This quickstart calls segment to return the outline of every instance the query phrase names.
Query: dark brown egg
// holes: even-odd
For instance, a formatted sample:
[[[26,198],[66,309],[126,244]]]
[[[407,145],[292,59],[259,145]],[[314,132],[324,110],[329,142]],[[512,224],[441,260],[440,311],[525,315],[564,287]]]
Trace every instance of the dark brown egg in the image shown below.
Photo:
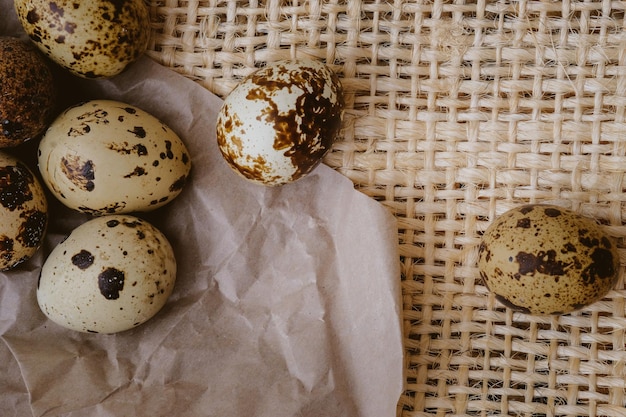
[[[14,147],[43,133],[53,115],[56,98],[53,75],[46,59],[31,45],[13,37],[0,37],[0,148]]]

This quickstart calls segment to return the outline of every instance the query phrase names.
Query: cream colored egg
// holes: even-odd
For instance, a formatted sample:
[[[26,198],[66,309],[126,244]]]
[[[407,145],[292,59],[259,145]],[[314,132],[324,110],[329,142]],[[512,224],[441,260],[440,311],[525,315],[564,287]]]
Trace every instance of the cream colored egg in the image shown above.
[[[236,172],[248,180],[265,185],[275,186],[295,181],[309,174],[322,160],[331,147],[338,134],[341,125],[344,103],[341,84],[337,76],[323,63],[310,60],[287,60],[271,64],[257,71],[245,79],[227,96],[219,113],[217,123],[217,136],[219,148],[225,159]]]
[[[105,100],[93,100],[68,109],[54,121],[44,135],[39,145],[38,164],[43,180],[52,193],[65,205],[78,211],[96,215],[153,210],[170,202],[182,191],[191,168],[191,161],[186,147],[178,135],[154,116],[134,106],[117,101]]]
[[[87,78],[110,77],[118,74],[146,51],[149,33],[149,17],[147,8],[142,0],[111,1],[103,0],[83,1],[71,0],[15,0],[14,4],[19,19],[26,32],[39,49],[53,60],[76,75]]]
[[[41,245],[46,232],[48,221],[48,207],[43,188],[31,170],[21,161],[15,157],[5,152],[0,152],[0,270],[7,270],[15,267],[32,257]]]
[[[55,247],[43,265],[37,288],[37,299],[42,312],[50,319],[61,326],[81,332],[114,333],[131,329],[147,321],[163,308],[173,289],[176,278],[176,262],[172,248],[165,236],[156,227],[145,221],[131,215],[111,215],[91,219],[74,229],[67,238]]]
[[[568,313],[582,308],[602,298],[615,286],[619,273],[619,256],[616,243],[597,222],[574,212],[554,205],[533,204],[521,206],[508,211],[497,218],[484,233],[479,251],[479,271],[485,284],[503,304],[515,310],[540,315]]]

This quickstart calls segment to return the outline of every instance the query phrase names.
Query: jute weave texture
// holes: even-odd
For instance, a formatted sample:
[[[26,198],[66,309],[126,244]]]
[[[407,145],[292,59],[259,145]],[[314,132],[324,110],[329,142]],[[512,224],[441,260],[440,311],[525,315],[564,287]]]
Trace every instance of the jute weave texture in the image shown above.
[[[566,316],[540,317],[514,313],[497,303],[480,281],[476,266],[479,237],[495,217],[511,207],[530,202],[553,202],[597,219],[619,240],[623,275],[626,253],[626,3],[617,1],[381,1],[367,0],[217,1],[148,0],[153,28],[148,55],[224,98],[243,76],[268,62],[297,57],[310,57],[324,61],[340,76],[346,91],[347,109],[341,138],[324,162],[353,181],[356,188],[382,203],[398,220],[405,354],[405,391],[398,401],[398,416],[485,415],[530,416],[626,416],[626,290],[623,276],[606,298],[583,310]]]

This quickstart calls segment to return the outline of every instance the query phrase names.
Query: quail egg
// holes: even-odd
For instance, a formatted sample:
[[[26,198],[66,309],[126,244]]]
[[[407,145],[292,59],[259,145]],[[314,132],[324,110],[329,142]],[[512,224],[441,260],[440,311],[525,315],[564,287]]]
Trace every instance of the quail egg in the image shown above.
[[[111,77],[118,74],[147,50],[149,31],[149,17],[147,8],[142,0],[113,1],[99,0],[90,1],[64,0],[15,0],[14,4],[19,20],[27,34],[40,50],[61,66],[76,75],[87,78]]]
[[[16,38],[3,36],[0,40],[0,148],[15,147],[30,139],[34,138],[42,134],[52,119],[57,98],[53,75],[50,67],[44,57],[31,45]]]
[[[42,243],[48,225],[48,207],[43,188],[33,173],[22,161],[3,151],[0,154],[0,270],[8,270],[13,268],[32,257]]]
[[[70,108],[55,119],[40,141],[38,152],[38,165],[44,182],[54,195],[66,206],[81,212],[95,215],[128,213],[136,211],[151,211],[172,201],[183,189],[191,168],[191,161],[187,148],[178,135],[155,117],[139,108],[122,102],[110,100],[92,100]]]
[[[503,304],[515,310],[537,315],[563,314],[578,310],[602,298],[615,286],[619,271],[619,257],[616,243],[599,224],[593,220],[561,207],[545,204],[531,204],[521,206],[508,211],[497,218],[484,233],[479,249],[478,267],[484,283]]]
[[[274,63],[258,70],[243,80],[225,99],[217,119],[217,136],[219,148],[226,161],[238,174],[251,181],[270,186],[280,185],[295,181],[305,176],[315,168],[330,149],[338,134],[342,122],[344,102],[341,83],[336,75],[323,63],[311,60],[287,60]]]
[[[162,309],[173,290],[176,278],[176,260],[171,246],[166,237],[156,227],[142,219],[128,215],[111,215],[93,218],[74,229],[69,236],[55,247],[44,262],[37,287],[37,301],[43,313],[54,322],[64,327],[81,332],[115,333],[133,328],[145,322]]]

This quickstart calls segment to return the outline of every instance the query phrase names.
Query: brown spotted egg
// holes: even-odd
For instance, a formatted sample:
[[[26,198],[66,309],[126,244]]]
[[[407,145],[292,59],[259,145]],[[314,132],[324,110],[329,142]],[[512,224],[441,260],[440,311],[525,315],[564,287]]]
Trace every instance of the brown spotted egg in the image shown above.
[[[131,63],[147,50],[149,31],[149,17],[147,8],[142,0],[111,1],[107,0],[80,1],[74,0],[15,0],[14,4],[19,20],[26,32],[39,49],[53,60],[76,75],[87,78],[110,77],[120,73]]]
[[[344,104],[341,84],[337,76],[323,63],[310,60],[288,60],[274,63],[258,70],[243,80],[225,99],[217,119],[217,136],[219,148],[226,161],[240,176],[257,183],[274,186],[292,182],[305,176],[315,168],[330,149],[340,129]]]
[[[83,332],[114,333],[131,329],[147,321],[160,311],[170,296],[176,280],[176,261],[172,247],[162,232],[146,221],[130,215],[112,215],[93,218],[74,229],[69,236],[55,247],[44,262],[37,287],[37,300],[42,312],[55,323],[70,329]]]
[[[616,243],[597,222],[591,219],[557,206],[544,204],[531,204],[521,206],[508,211],[497,218],[484,233],[479,249],[478,267],[484,283],[504,305],[522,312],[541,315],[568,313],[582,308],[602,298],[615,286],[619,271],[619,257]]]
[[[51,121],[57,98],[55,84],[51,68],[46,60],[35,47],[16,38],[10,37],[0,37],[0,148],[14,147],[43,133]]]
[[[169,203],[182,191],[191,168],[191,161],[187,148],[178,135],[155,117],[137,107],[121,102],[110,100],[92,100],[67,109],[51,124],[39,143],[38,156],[38,165],[44,182],[54,195],[66,206],[81,212],[97,215],[141,211],[150,211]]]
[[[15,157],[5,152],[0,152],[0,270],[7,270],[15,267],[33,256],[40,246],[44,238],[48,222],[48,207],[43,188],[33,173],[25,164]]]

